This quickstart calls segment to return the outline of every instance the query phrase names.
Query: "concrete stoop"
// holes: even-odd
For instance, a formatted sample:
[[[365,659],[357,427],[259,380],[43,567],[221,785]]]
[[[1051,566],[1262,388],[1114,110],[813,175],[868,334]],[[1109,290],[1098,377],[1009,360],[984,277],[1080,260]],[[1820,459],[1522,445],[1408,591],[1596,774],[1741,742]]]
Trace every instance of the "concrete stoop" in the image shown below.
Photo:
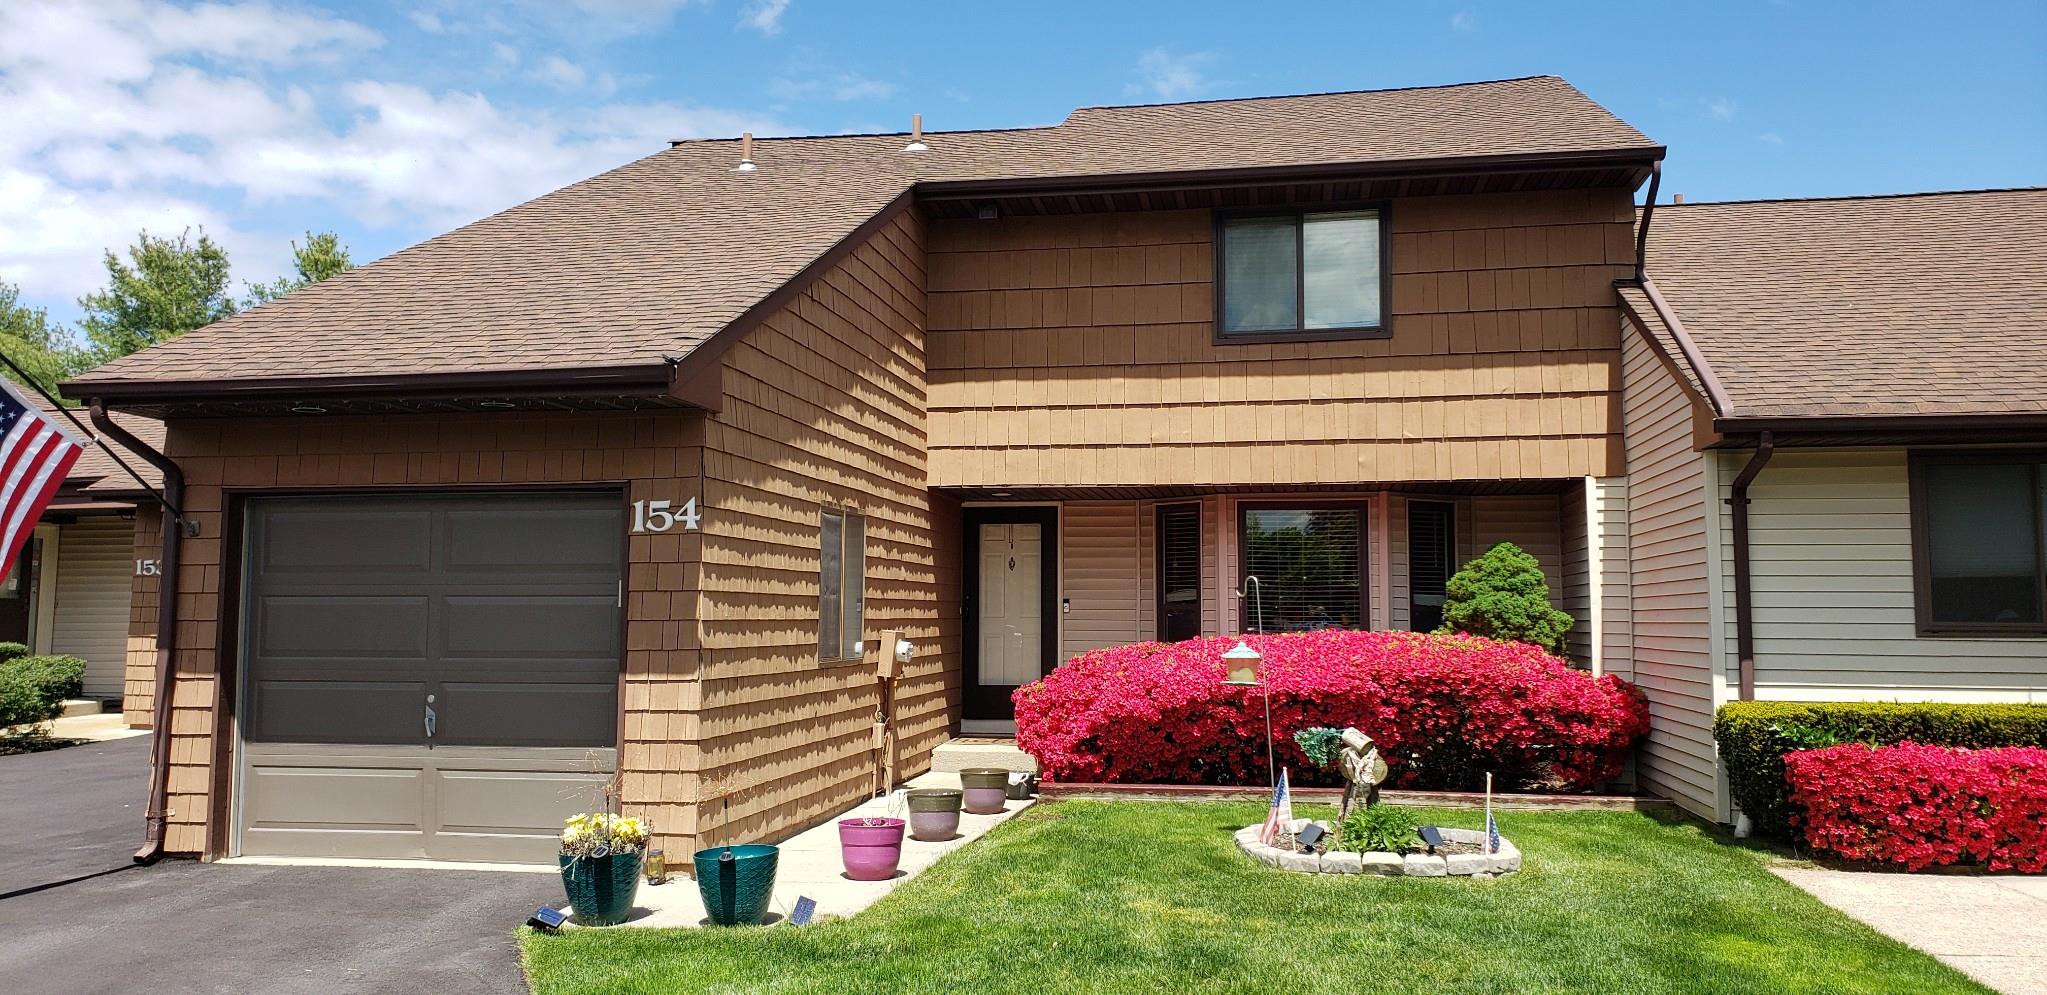
[[[67,699],[63,704],[63,711],[61,717],[89,716],[101,714],[105,709],[103,701],[94,699]]]
[[[936,748],[933,755],[931,771],[938,773],[955,773],[969,768],[992,767],[1018,772],[1036,773],[1038,769],[1035,759],[1017,747],[1012,737],[962,736],[950,740]]]

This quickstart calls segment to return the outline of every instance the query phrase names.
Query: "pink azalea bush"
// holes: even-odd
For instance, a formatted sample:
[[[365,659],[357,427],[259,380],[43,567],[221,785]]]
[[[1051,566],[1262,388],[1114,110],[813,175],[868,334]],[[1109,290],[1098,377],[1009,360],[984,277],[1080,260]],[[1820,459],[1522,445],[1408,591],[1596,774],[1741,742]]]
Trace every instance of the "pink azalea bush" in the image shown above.
[[[2047,871],[2047,749],[2024,747],[1972,749],[1912,744],[1876,747],[1855,743],[1787,754],[1784,761],[1794,822],[1810,847],[1851,860],[1897,865],[1915,871],[1935,866],[1967,864],[2032,873]]]
[[[1647,701],[1636,688],[1612,675],[1596,679],[1536,647],[1469,636],[1330,630],[1249,638],[1264,657],[1258,672],[1266,687],[1227,686],[1223,655],[1234,638],[1205,638],[1176,643],[1142,643],[1082,653],[1014,694],[1018,745],[1036,758],[1046,779],[1063,782],[1262,784],[1266,778],[1265,693],[1271,691],[1275,748],[1297,783],[1335,783],[1336,773],[1313,767],[1293,740],[1293,732],[1311,726],[1355,726],[1375,739],[1390,767],[1389,786],[1469,790],[1491,770],[1505,789],[1537,785],[1586,790],[1615,777],[1648,727]]]

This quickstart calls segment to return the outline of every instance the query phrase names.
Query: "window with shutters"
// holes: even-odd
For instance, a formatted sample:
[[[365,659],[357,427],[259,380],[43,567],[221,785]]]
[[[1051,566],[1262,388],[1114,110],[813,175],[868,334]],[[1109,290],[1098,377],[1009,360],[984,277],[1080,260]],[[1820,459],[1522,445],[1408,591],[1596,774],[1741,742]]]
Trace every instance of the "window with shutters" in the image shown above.
[[[1408,506],[1409,571],[1409,626],[1412,631],[1431,632],[1442,625],[1447,582],[1455,568],[1455,506],[1446,502],[1411,501]]]
[[[1367,626],[1365,574],[1367,507],[1360,503],[1239,504],[1240,624],[1246,632],[1279,632],[1324,629],[1361,629]]]
[[[864,618],[864,583],[865,577],[864,516],[833,509],[822,509],[820,515],[820,568],[819,659],[826,662],[861,659]]]
[[[1156,520],[1157,581],[1157,637],[1163,641],[1178,641],[1198,637],[1201,631],[1201,512],[1199,503],[1159,505]]]
[[[2047,451],[2014,454],[1970,453],[1914,454],[1911,465],[1914,579],[1919,627],[1922,632],[1988,635],[2047,635]]]

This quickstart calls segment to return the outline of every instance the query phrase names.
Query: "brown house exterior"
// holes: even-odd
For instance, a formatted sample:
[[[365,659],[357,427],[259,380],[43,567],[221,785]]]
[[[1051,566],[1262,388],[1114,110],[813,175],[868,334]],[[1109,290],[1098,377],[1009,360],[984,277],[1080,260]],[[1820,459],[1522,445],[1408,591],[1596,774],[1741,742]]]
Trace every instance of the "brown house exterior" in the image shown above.
[[[1633,475],[1659,416],[1629,399],[1647,340],[1629,331],[1616,285],[1638,276],[1634,195],[1664,151],[1560,80],[1548,77],[1464,86],[1077,111],[1057,128],[684,143],[90,373],[66,392],[162,420],[186,489],[171,667],[166,851],[544,860],[561,814],[596,804],[590,787],[618,771],[625,808],[652,819],[668,851],[789,834],[921,769],[948,736],[1003,727],[1009,689],[1088,647],[1260,627],[1428,627],[1449,571],[1496,540],[1534,552],[1578,625],[1571,656],[1589,669],[1639,679],[1666,716],[1692,708],[1686,687],[1639,673],[1633,577],[1660,569],[1630,546],[1629,496],[1659,483]],[[1309,543],[1332,564],[1304,588],[1275,580],[1290,543]],[[154,632],[153,590],[137,589],[136,639]],[[137,556],[162,534],[144,515]]]

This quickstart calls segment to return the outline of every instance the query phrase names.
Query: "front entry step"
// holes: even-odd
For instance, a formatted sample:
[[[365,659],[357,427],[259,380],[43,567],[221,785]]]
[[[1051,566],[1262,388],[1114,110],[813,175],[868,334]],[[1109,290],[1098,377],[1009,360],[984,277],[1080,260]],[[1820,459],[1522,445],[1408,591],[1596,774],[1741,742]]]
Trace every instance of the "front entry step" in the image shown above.
[[[992,767],[1017,771],[1036,773],[1038,769],[1035,759],[1017,747],[1013,737],[965,736],[948,740],[937,747],[933,754],[932,771],[940,773],[955,773],[969,768]]]

